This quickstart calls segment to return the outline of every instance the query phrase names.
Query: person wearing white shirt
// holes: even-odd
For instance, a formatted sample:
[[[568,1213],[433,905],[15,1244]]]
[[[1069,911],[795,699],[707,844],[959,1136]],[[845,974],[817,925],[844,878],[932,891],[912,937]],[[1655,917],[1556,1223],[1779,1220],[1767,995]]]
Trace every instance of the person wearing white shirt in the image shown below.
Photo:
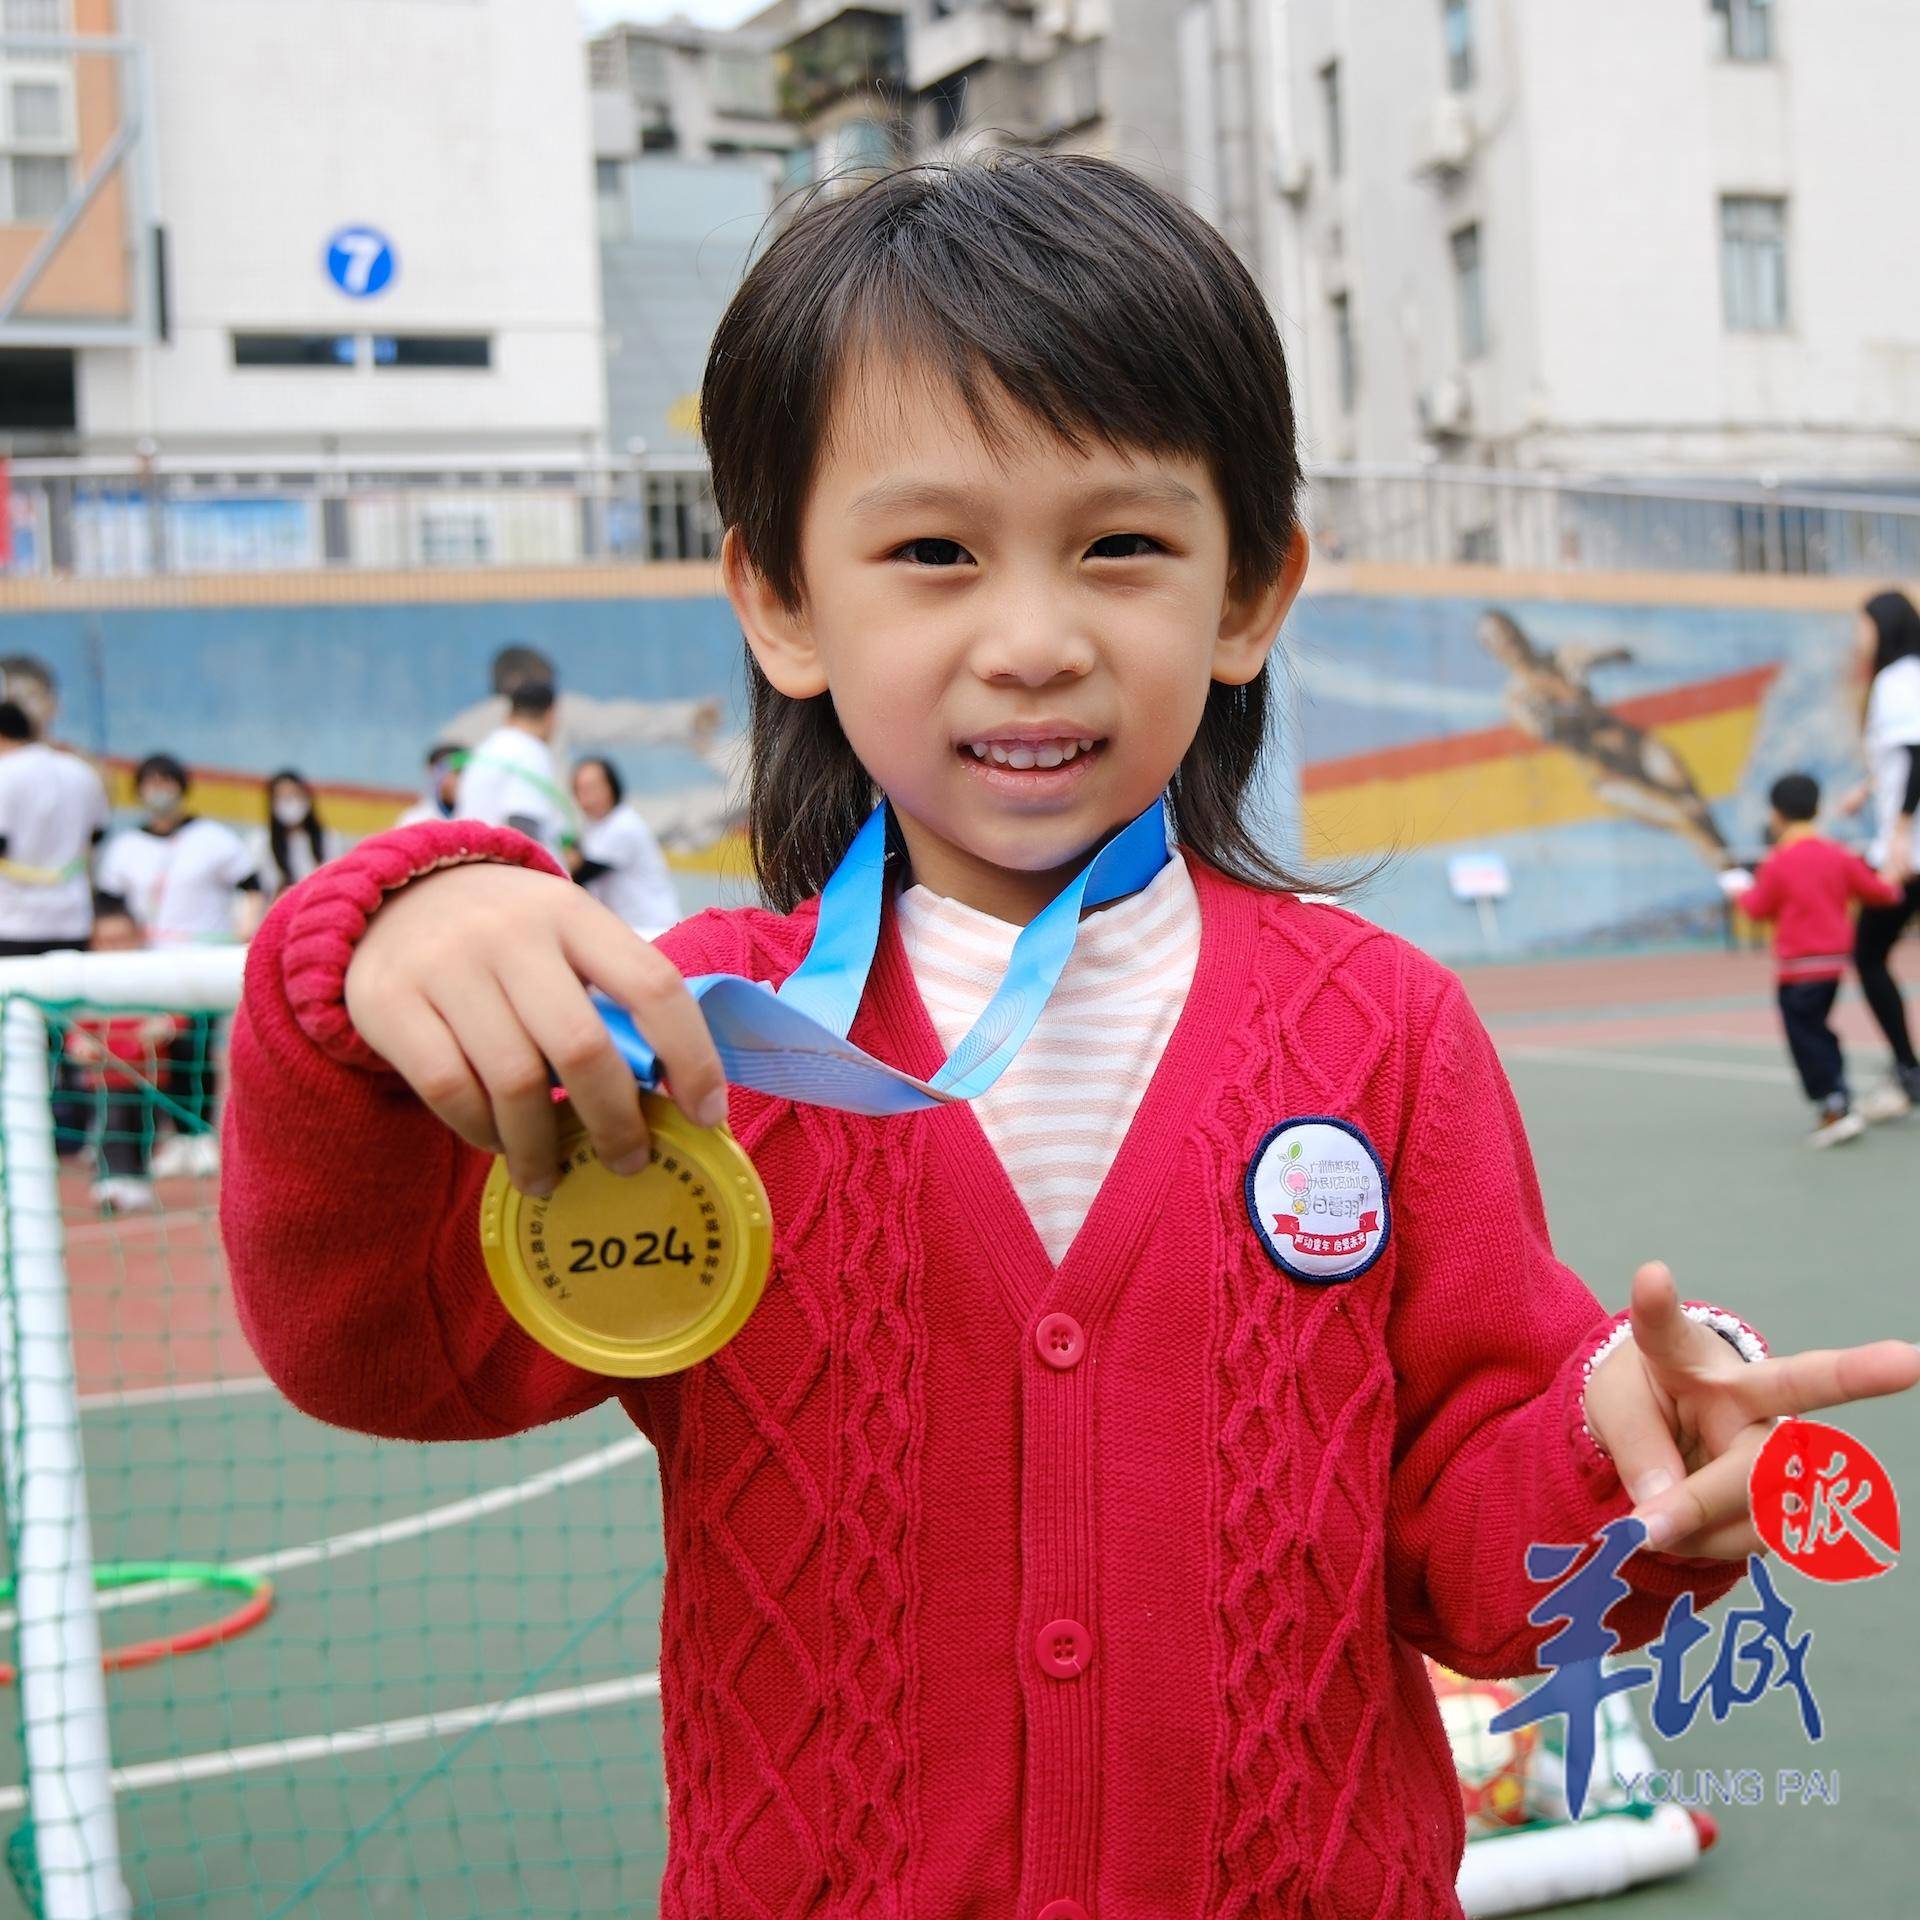
[[[264,910],[263,887],[252,851],[232,828],[184,811],[191,778],[179,759],[165,753],[148,756],[137,769],[134,782],[145,817],[142,826],[113,835],[104,846],[96,876],[100,891],[125,901],[151,947],[230,943],[250,938]],[[218,1017],[196,1013],[168,1049],[171,1093],[181,1134],[155,1151],[154,1172],[161,1178],[175,1172],[210,1173],[217,1170],[217,1143],[212,1132]]]
[[[550,685],[535,683],[515,688],[506,723],[487,736],[467,757],[461,770],[454,817],[517,829],[558,855],[575,839],[578,825],[570,799],[561,787],[549,742],[554,728],[555,696]]]
[[[1920,1103],[1920,1071],[1900,989],[1889,968],[1892,951],[1920,909],[1920,872],[1917,868],[1915,816],[1920,809],[1920,613],[1904,593],[1889,591],[1874,595],[1860,612],[1857,630],[1857,666],[1866,689],[1862,740],[1869,778],[1840,804],[1847,813],[1872,803],[1875,835],[1868,858],[1886,880],[1903,891],[1897,906],[1862,909],[1856,925],[1855,961],[1862,991],[1893,1052],[1893,1073],[1887,1082],[1861,1098],[1856,1110],[1869,1121],[1899,1118]]]
[[[594,757],[578,762],[572,775],[573,797],[582,821],[578,845],[568,859],[576,880],[630,926],[650,936],[672,926],[682,917],[678,898],[660,843],[645,820],[624,801],[624,788],[616,769],[606,758]]]
[[[108,798],[98,774],[83,758],[40,741],[32,716],[17,702],[0,700],[0,954],[18,955],[84,947],[92,930],[93,910],[89,869],[93,849],[109,826]]]
[[[442,740],[431,747],[426,758],[427,779],[421,797],[405,810],[393,824],[397,827],[443,821],[454,817],[460,772],[465,756],[464,750],[453,742]]]

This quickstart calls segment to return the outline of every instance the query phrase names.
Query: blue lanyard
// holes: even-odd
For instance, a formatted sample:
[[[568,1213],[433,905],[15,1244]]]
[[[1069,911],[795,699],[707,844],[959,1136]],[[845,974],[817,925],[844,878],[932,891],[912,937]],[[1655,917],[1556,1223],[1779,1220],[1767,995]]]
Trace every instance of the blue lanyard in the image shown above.
[[[731,973],[694,976],[686,981],[705,1018],[729,1082],[785,1098],[870,1115],[913,1111],[976,1097],[991,1088],[1031,1034],[1071,955],[1083,912],[1141,890],[1170,859],[1170,831],[1164,800],[1158,800],[1113,837],[1018,936],[1001,984],[943,1066],[926,1082],[878,1061],[848,1039],[877,951],[885,895],[886,803],[865,822],[823,891],[815,935],[801,964],[778,990]],[[596,1003],[620,1053],[645,1088],[659,1085],[658,1059],[625,1010],[596,995]]]

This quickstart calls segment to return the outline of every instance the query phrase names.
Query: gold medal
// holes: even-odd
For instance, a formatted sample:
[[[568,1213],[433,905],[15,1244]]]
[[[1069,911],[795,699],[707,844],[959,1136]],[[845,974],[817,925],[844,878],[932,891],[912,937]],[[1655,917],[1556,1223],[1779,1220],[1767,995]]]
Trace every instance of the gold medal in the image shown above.
[[[760,1298],[771,1262],[771,1228],[766,1194],[752,1162],[728,1131],[695,1127],[666,1099],[642,1094],[651,1140],[650,1164],[637,1175],[619,1177],[603,1166],[570,1108],[562,1108],[562,1160],[558,1186],[546,1200],[522,1194],[509,1180],[504,1159],[496,1160],[483,1192],[480,1227],[487,1272],[511,1316],[538,1343],[585,1370],[616,1377],[652,1377],[680,1371],[712,1355],[740,1330]]]

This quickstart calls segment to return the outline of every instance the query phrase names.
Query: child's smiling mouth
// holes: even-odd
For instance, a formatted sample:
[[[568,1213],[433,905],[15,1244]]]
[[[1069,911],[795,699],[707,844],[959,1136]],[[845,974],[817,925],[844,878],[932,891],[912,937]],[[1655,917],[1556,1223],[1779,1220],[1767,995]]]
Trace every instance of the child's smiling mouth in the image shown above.
[[[995,792],[1022,797],[1054,796],[1080,784],[1108,745],[1104,737],[1063,724],[1047,723],[978,734],[960,742],[955,749],[971,774]]]

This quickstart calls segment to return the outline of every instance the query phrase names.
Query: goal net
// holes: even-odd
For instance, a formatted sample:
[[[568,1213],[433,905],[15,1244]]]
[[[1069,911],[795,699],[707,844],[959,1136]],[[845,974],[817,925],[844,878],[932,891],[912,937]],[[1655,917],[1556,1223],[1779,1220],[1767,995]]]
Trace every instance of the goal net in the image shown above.
[[[0,961],[0,1490],[4,1495],[4,1676],[19,1737],[0,1744],[0,1823],[11,1880],[29,1911],[64,1920],[130,1915],[628,1916],[653,1912],[665,1845],[656,1693],[661,1537],[656,1473],[646,1443],[614,1407],[513,1441],[426,1447],[368,1439],[320,1425],[289,1407],[261,1376],[235,1321],[218,1231],[217,1129],[226,1029],[240,986],[237,950]]]

